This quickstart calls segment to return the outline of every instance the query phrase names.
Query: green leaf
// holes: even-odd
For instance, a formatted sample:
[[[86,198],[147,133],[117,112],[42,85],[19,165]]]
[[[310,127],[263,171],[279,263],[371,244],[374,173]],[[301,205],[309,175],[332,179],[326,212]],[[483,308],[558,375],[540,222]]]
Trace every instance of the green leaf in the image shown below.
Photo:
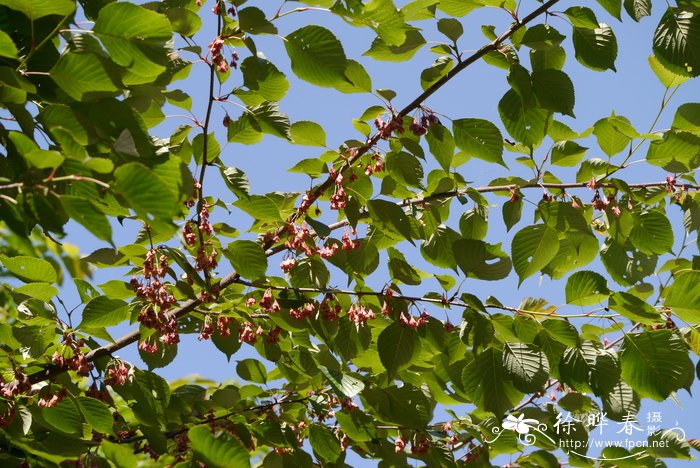
[[[192,152],[198,164],[202,164],[203,158],[205,155],[207,164],[214,162],[219,156],[221,152],[221,148],[214,133],[211,132],[206,135],[206,141],[207,145],[206,152],[206,156],[204,153],[205,133],[198,133],[192,140]]]
[[[417,285],[421,283],[421,276],[415,268],[407,262],[402,252],[392,247],[388,249],[389,259],[388,266],[391,279],[398,282],[411,285]]]
[[[42,417],[46,422],[63,433],[82,436],[83,432],[83,421],[82,416],[76,403],[72,398],[64,398],[54,406],[46,408],[42,411]]]
[[[91,425],[93,429],[99,433],[106,434],[113,434],[114,417],[108,406],[103,402],[93,398],[78,396],[77,400],[79,408],[87,423]]]
[[[435,60],[435,62],[429,67],[423,70],[420,76],[421,87],[424,91],[429,88],[446,75],[454,66],[454,62],[452,58],[447,56],[442,56]]]
[[[52,78],[69,96],[78,101],[93,99],[108,95],[115,95],[120,93],[120,87],[116,84],[100,58],[92,53],[66,53],[61,56],[50,72]]]
[[[508,201],[503,204],[502,209],[502,216],[507,232],[516,224],[520,221],[523,207],[523,202],[521,198],[512,201]]]
[[[11,9],[22,12],[26,16],[33,21],[46,16],[53,15],[67,16],[75,11],[75,2],[68,0],[0,0],[0,4],[8,7]]]
[[[428,131],[425,136],[430,151],[440,165],[445,171],[449,171],[451,166],[455,150],[455,141],[453,136],[448,129],[441,124],[436,124],[430,126]]]
[[[406,427],[418,429],[422,428],[431,421],[432,411],[431,402],[421,390],[405,382],[402,387],[376,388],[369,388],[362,392],[362,397],[371,411],[379,420],[391,423],[395,423]]]
[[[177,7],[170,7],[165,10],[165,13],[171,23],[172,28],[174,32],[190,37],[200,30],[202,25],[202,20],[199,15],[190,9]]]
[[[372,93],[372,81],[370,76],[362,65],[358,62],[354,60],[348,60],[346,69],[345,70],[345,80],[339,82],[334,85],[334,88],[343,93]]]
[[[264,277],[267,270],[267,258],[261,246],[257,242],[246,240],[239,240],[229,244],[225,252],[226,257],[228,258],[234,268],[242,277],[252,279],[258,279]]]
[[[631,139],[637,136],[636,132],[631,126],[625,117],[618,116],[614,116],[598,120],[593,127],[593,132],[601,149],[609,156],[614,156],[623,150],[630,143]]]
[[[548,70],[534,71],[532,74],[532,84],[534,92],[541,106],[546,109],[552,111],[575,117],[573,111],[575,101],[574,88],[573,83],[566,73],[559,70],[547,69]]]
[[[609,13],[617,19],[620,20],[621,18],[621,14],[622,0],[597,0],[600,5]]]
[[[88,200],[84,198],[67,195],[62,195],[61,202],[69,217],[80,224],[99,239],[104,240],[111,243],[112,229],[107,217],[101,212],[95,208],[93,204]]]
[[[58,290],[53,286],[48,283],[34,282],[12,289],[17,293],[38,299],[44,302],[50,302],[52,298],[58,294]]]
[[[631,249],[626,246],[621,245],[612,239],[608,238],[601,250],[600,257],[604,266],[614,281],[625,286],[631,286],[640,281],[644,278],[654,273],[654,269],[657,261],[657,256],[644,254],[635,249]]]
[[[532,107],[526,108],[516,91],[511,88],[503,97],[499,102],[498,108],[501,119],[508,133],[517,141],[528,147],[535,147],[541,142],[545,135],[550,113],[544,109],[537,107]]]
[[[254,93],[262,102],[256,102],[255,105],[265,101],[280,101],[287,93],[290,86],[288,81],[284,74],[278,70],[276,66],[269,61],[261,57],[251,56],[243,60],[240,66],[243,77],[243,84],[247,87],[249,91],[245,92],[234,90],[234,94],[239,95],[245,102],[247,93]]]
[[[700,103],[686,103],[678,107],[674,116],[672,127],[674,129],[691,132],[696,134],[700,133]]]
[[[669,70],[679,75],[692,77],[700,75],[700,17],[696,11],[685,11],[681,8],[668,7],[655,31],[653,42],[653,48],[654,54],[661,64]]]
[[[294,144],[299,144],[301,145],[326,147],[326,135],[324,129],[317,123],[309,121],[298,121],[291,125],[290,134]]]
[[[633,245],[641,252],[647,254],[662,254],[670,252],[673,247],[674,239],[673,229],[669,220],[663,213],[654,210],[652,211],[645,211],[638,215],[634,216],[634,226],[630,233],[630,239]]]
[[[500,244],[495,245],[491,245],[479,240],[471,239],[462,239],[453,243],[454,255],[458,266],[467,276],[489,281],[493,281],[507,277],[511,270],[512,266],[510,258],[500,249]]]
[[[480,409],[491,412],[498,416],[502,415],[517,404],[522,395],[509,380],[509,376],[503,364],[503,357],[501,352],[493,348],[488,348],[480,354],[463,369],[462,382],[467,393],[472,401]]]
[[[488,213],[484,208],[479,207],[464,212],[460,218],[459,223],[460,232],[464,238],[481,240],[485,238],[488,228]],[[451,244],[455,241],[453,240]]]
[[[335,393],[342,398],[351,398],[359,394],[366,387],[362,381],[336,370],[329,369],[324,366],[319,366],[319,370],[324,374]]]
[[[384,229],[395,233],[412,242],[411,231],[409,220],[403,209],[394,203],[384,200],[377,199],[368,201],[368,207],[370,216],[375,223]]]
[[[386,153],[385,160],[385,166],[386,172],[403,185],[411,187],[420,187],[423,177],[423,168],[418,158],[407,152],[392,152]]]
[[[523,280],[545,267],[556,255],[559,248],[559,241],[557,231],[546,225],[539,224],[525,227],[517,233],[515,235],[512,242],[512,252],[511,256],[515,270],[519,277],[519,283],[522,284]]]
[[[700,271],[687,271],[677,276],[673,282],[668,288],[666,298],[664,302],[665,306],[671,308],[674,313],[680,318],[690,324],[696,324],[700,323],[700,289],[698,286],[700,283]]]
[[[640,396],[652,398],[657,401],[661,401],[669,397],[671,393],[683,387],[687,380],[687,373],[689,366],[692,370],[692,364],[689,359],[687,346],[681,337],[670,330],[657,330],[644,332],[632,335],[626,335],[621,349],[620,358],[622,373],[622,377]]]
[[[233,466],[240,467],[250,467],[250,456],[247,450],[239,440],[225,431],[221,432],[216,437],[211,433],[211,429],[207,425],[193,426],[188,432],[188,436],[194,454],[194,458],[203,462],[208,466],[224,468]]]
[[[642,17],[651,16],[652,4],[651,0],[624,0],[624,5],[625,9],[629,15],[633,20],[638,22]]]
[[[615,292],[610,297],[608,307],[626,317],[635,323],[639,322],[650,325],[653,325],[665,322],[660,313],[647,303],[641,299],[629,293],[623,292]]]
[[[382,364],[392,379],[400,370],[404,369],[410,365],[420,350],[420,340],[415,329],[394,322],[383,330],[380,334],[377,341],[377,348]]]
[[[611,391],[603,395],[601,399],[603,404],[603,411],[607,414],[610,419],[617,421],[624,421],[628,418],[630,414],[637,414],[639,410],[640,406],[639,396],[634,391],[626,382],[620,380]]]
[[[562,70],[566,62],[566,50],[560,46],[547,50],[530,50],[530,60],[533,71],[539,71],[549,69]]]
[[[505,372],[512,380],[515,387],[519,390],[525,393],[529,393],[541,391],[549,376],[549,363],[546,356],[537,346],[524,343],[512,342],[506,342],[504,345],[503,364]]]
[[[439,31],[452,41],[455,42],[461,37],[464,31],[461,23],[457,20],[453,18],[444,18],[439,20],[437,26]]]
[[[388,45],[382,39],[378,37],[372,43],[370,49],[366,51],[363,55],[368,56],[376,60],[397,62],[406,61],[413,57],[426,42],[424,38],[418,30],[407,30],[404,42],[400,45]]]
[[[575,6],[569,8],[564,12],[571,22],[574,27],[593,29],[598,28],[598,23],[594,13],[590,8]]]
[[[166,70],[165,62],[167,61],[165,43],[172,38],[172,28],[168,17],[131,3],[115,2],[101,8],[93,29],[109,53],[112,60],[118,64],[128,68],[132,76],[125,78],[125,83],[130,84],[151,82],[155,78]]]
[[[511,65],[511,66],[506,78],[511,88],[517,92],[525,106],[531,106],[534,102],[534,92],[532,88],[532,82],[530,74],[528,70],[518,63]]]
[[[551,158],[552,164],[571,167],[572,166],[576,166],[580,163],[588,148],[580,145],[574,141],[567,140],[563,141],[559,141],[552,147]]]
[[[129,316],[128,304],[121,300],[115,299],[111,299],[106,296],[98,296],[90,301],[85,307],[83,311],[80,327],[106,327],[116,325],[126,320]]]
[[[248,7],[237,10],[240,29],[251,34],[277,34],[277,28],[268,20],[267,20],[264,12],[258,8],[254,7]]]
[[[690,78],[672,72],[662,65],[655,56],[649,56],[648,61],[650,67],[662,84],[667,88],[680,85]]]
[[[468,118],[453,121],[453,127],[454,139],[457,146],[459,148],[469,155],[491,162],[497,163],[506,166],[502,158],[503,150],[503,138],[497,127],[493,123],[482,119]]]
[[[563,35],[557,30],[551,26],[546,24],[537,24],[527,29],[520,41],[520,44],[528,47],[534,50],[541,51],[548,51],[557,49],[566,36]]]
[[[236,373],[245,380],[263,384],[267,383],[267,372],[263,363],[254,359],[245,359],[238,362],[236,369]]]
[[[301,79],[318,86],[327,87],[333,87],[336,83],[345,79],[345,72],[347,61],[342,45],[332,32],[320,26],[310,25],[299,29],[288,35],[285,39],[285,48],[290,59],[292,71]]]
[[[227,186],[234,194],[240,198],[249,198],[250,184],[246,174],[241,170],[232,166],[231,167],[221,168],[222,175]]]
[[[252,119],[254,119],[257,125],[255,126],[260,132],[290,140],[290,122],[288,116],[280,111],[277,104],[270,102],[265,102],[257,106],[248,109],[251,114],[249,114]]]
[[[574,27],[573,32],[573,42],[576,59],[583,65],[597,71],[603,71],[607,69],[616,70],[614,63],[617,56],[617,43],[616,38],[611,28],[604,23],[600,23],[598,28],[586,28]]]
[[[263,137],[260,126],[256,119],[251,115],[247,113],[243,113],[240,118],[230,123],[228,127],[227,134],[228,141],[250,145],[255,144],[261,141]]]
[[[668,171],[675,172],[689,172],[695,170],[700,164],[700,136],[689,132],[680,131],[671,129],[665,132],[662,139],[653,141],[649,145],[649,149],[646,156],[646,160],[651,164],[661,167]]]
[[[591,271],[578,271],[568,278],[566,286],[566,303],[581,306],[585,306],[598,304],[611,294],[608,288],[606,279],[599,274]]]
[[[446,226],[441,224],[436,228],[434,233],[421,245],[421,253],[426,260],[432,264],[444,268],[456,268],[456,263],[453,251],[453,244],[461,238],[458,233]],[[462,223],[460,222],[460,228]]]
[[[159,218],[168,218],[176,213],[180,208],[175,194],[171,192],[165,183],[147,167],[139,163],[126,163],[115,170],[115,188],[126,200],[128,204],[137,214],[142,215],[149,213]]]
[[[12,59],[18,59],[18,50],[11,37],[5,32],[0,30],[0,57],[4,57]]]
[[[336,436],[325,425],[319,424],[312,424],[309,428],[309,441],[314,452],[323,460],[330,463],[334,462],[340,457],[341,451],[340,442]]]
[[[461,17],[466,15],[475,9],[480,8],[483,6],[480,2],[466,2],[462,0],[441,0],[438,4],[438,9],[446,13],[451,16]]]
[[[21,280],[28,283],[33,282],[53,283],[57,281],[57,274],[53,265],[47,261],[39,258],[24,256],[6,257],[0,255],[0,261],[7,270]]]

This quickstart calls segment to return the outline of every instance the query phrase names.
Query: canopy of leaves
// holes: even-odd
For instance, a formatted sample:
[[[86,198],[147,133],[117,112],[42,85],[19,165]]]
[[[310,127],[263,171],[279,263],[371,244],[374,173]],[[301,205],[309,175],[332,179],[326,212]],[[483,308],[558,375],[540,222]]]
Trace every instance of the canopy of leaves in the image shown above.
[[[689,0],[652,7],[650,0],[601,1],[559,8],[559,1],[413,0],[263,2],[223,1],[0,0],[0,465],[51,466],[73,463],[91,466],[346,466],[359,459],[380,460],[381,466],[486,466],[502,453],[516,466],[559,466],[556,455],[576,466],[593,466],[594,461],[549,437],[565,413],[575,415],[576,440],[585,441],[594,430],[590,415],[628,421],[646,397],[661,402],[691,388],[700,372],[693,364],[700,352],[700,197],[694,171],[700,164],[700,103],[678,104],[667,129],[657,124],[679,86],[694,86],[700,71],[700,5]],[[662,104],[649,129],[637,130],[631,120],[594,103],[595,119],[581,123],[580,73],[614,73],[625,55],[614,31],[621,20],[641,21],[656,14],[654,35],[634,39],[654,54],[640,64],[658,78]],[[455,116],[428,105],[430,96],[479,85],[463,71],[477,64],[494,68],[503,86],[488,112],[468,105]],[[307,104],[340,98],[368,106],[344,123],[346,137],[288,104],[301,94]],[[168,382],[159,371],[187,353],[201,360],[214,349],[231,363],[217,382],[194,376]],[[697,441],[672,438],[665,431],[650,437],[670,441],[665,450],[608,451],[631,465],[658,466],[660,458],[688,458]],[[258,176],[277,177],[255,148],[272,136],[280,164],[305,182],[288,191],[261,192]],[[377,60],[414,70],[415,96],[388,89]],[[481,9],[505,29],[483,24],[484,44],[474,51],[472,11]],[[521,436],[527,424],[544,434],[533,451]],[[187,334],[214,343],[204,352],[179,342]],[[546,297],[533,297],[537,280],[547,283]],[[499,176],[477,184],[486,166]],[[347,24],[363,32],[344,38]],[[119,358],[131,348],[140,360]],[[260,172],[248,177],[251,159]]]

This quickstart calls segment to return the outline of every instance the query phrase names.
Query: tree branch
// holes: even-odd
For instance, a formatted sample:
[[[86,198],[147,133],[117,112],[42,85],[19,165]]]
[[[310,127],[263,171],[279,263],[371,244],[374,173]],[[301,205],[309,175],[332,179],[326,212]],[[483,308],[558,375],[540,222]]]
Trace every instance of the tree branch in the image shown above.
[[[502,43],[509,38],[517,31],[544,13],[551,7],[561,0],[548,0],[520,21],[513,23],[505,32],[488,44],[479,49],[463,61],[442,78],[432,85],[396,114],[401,118],[417,108],[429,97],[451,80],[458,74],[488,53],[497,50]],[[86,354],[86,359],[90,362],[108,355],[139,340],[140,333],[137,329],[118,339],[113,343],[95,349]],[[351,158],[350,156],[337,172],[342,173],[348,169],[380,140],[380,133],[376,132]],[[29,376],[29,380],[32,384],[49,379],[68,370],[54,365],[50,365],[44,369]],[[191,299],[168,314],[178,318],[187,314],[203,303],[197,299]],[[335,183],[335,178],[329,176],[324,182],[318,185],[311,191],[317,198]],[[233,272],[224,277],[219,284],[221,290],[238,281],[240,277],[239,273]],[[303,214],[299,209],[289,217],[286,224],[293,223]],[[274,245],[271,239],[263,245],[263,250],[267,251]],[[282,226],[277,231],[277,235],[282,235],[286,226]],[[205,133],[204,138],[204,145],[206,145],[207,137]]]

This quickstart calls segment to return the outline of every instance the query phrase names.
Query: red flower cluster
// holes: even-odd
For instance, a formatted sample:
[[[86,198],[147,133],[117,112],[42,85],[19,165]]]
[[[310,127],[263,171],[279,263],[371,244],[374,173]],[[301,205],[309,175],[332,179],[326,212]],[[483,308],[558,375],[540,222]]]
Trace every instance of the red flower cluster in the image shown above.
[[[364,325],[368,320],[372,320],[376,317],[373,311],[369,308],[363,305],[356,303],[351,305],[348,311],[348,316],[351,321],[359,325]]]
[[[418,318],[413,316],[409,316],[404,312],[401,313],[399,320],[401,325],[415,329],[424,326],[427,322],[430,317],[429,313],[425,309]]]
[[[15,380],[5,385],[0,376],[0,396],[8,399],[31,390],[31,385],[27,376],[17,369],[15,369],[14,374]]]
[[[224,40],[218,35],[209,45],[208,47],[211,54],[211,62],[216,68],[219,73],[225,73],[229,70],[229,66],[226,60],[223,56],[221,52],[224,45]]]
[[[257,337],[263,335],[264,332],[261,326],[258,326],[256,330],[254,324],[250,322],[245,322],[239,326],[239,341],[251,344],[252,346],[257,341]]]
[[[263,295],[260,301],[260,307],[269,313],[280,312],[280,307],[277,301],[273,298],[271,289],[267,289]]]
[[[113,387],[117,386],[121,386],[125,384],[129,378],[132,368],[128,367],[124,361],[116,359],[109,363],[107,370],[107,376],[104,381],[108,385]]]
[[[92,366],[87,360],[81,348],[84,347],[84,339],[74,340],[70,334],[64,334],[64,340],[59,351],[55,351],[52,357],[52,361],[55,365],[75,371],[82,376],[88,376]]]
[[[323,320],[330,321],[337,321],[342,310],[341,305],[337,301],[334,295],[330,294],[326,294],[320,304],[319,309],[320,315]]]
[[[51,407],[55,406],[59,402],[68,394],[65,388],[61,388],[60,392],[54,393],[50,390],[43,392],[40,397],[38,401],[38,406],[42,408]],[[48,386],[44,388],[49,388]]]
[[[384,163],[379,153],[374,153],[371,157],[370,163],[365,166],[364,172],[368,177],[375,173],[383,171],[384,167]]]
[[[292,317],[297,320],[302,320],[308,317],[313,316],[316,312],[316,306],[312,303],[306,303],[301,309],[291,308],[289,312]]]

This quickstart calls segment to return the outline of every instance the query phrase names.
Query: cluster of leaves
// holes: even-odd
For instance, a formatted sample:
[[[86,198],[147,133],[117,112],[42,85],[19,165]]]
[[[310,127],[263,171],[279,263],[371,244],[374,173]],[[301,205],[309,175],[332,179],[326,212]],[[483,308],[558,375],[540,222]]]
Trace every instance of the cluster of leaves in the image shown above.
[[[570,46],[579,64],[597,71],[615,70],[617,43],[613,30],[586,5],[555,11],[558,0],[546,1],[521,18],[515,0],[414,0],[398,8],[389,0],[316,0],[268,12],[243,0],[215,1],[200,12],[201,0],[167,0],[142,4],[101,0],[0,0],[0,145],[0,262],[9,282],[0,285],[0,459],[4,465],[79,463],[99,466],[176,465],[236,466],[343,465],[347,451],[397,467],[414,458],[430,466],[485,465],[501,453],[523,453],[527,445],[512,432],[491,440],[506,413],[522,414],[550,428],[517,462],[520,466],[559,466],[553,451],[589,438],[591,414],[621,421],[638,412],[641,397],[662,401],[691,386],[696,373],[689,353],[700,354],[700,259],[694,239],[700,226],[700,199],[693,173],[700,162],[700,103],[679,105],[670,129],[639,132],[627,118],[613,114],[578,133],[554,116],[574,116],[574,85],[564,69]],[[352,121],[361,136],[330,149],[323,126],[311,121],[291,122],[278,105],[291,87],[284,72],[256,48],[257,35],[279,35],[280,17],[317,9],[377,34],[364,55],[382,61],[407,61],[429,43],[417,25],[434,24],[442,40],[429,49],[439,57],[419,75],[423,93],[402,109],[394,108],[395,91],[374,88],[369,72],[345,53],[342,42],[324,26],[306,24],[282,37],[293,75],[309,83],[347,93],[372,93],[380,101]],[[299,160],[290,170],[322,181],[305,192],[253,194],[245,172],[225,161],[213,121],[223,121],[229,143],[253,145],[268,134],[295,144],[323,148],[317,158]],[[655,31],[649,65],[666,89],[662,110],[679,85],[700,73],[700,3],[680,0],[665,10]],[[509,89],[498,103],[499,125],[475,116],[445,117],[425,106],[426,99],[472,64],[481,60],[503,70]],[[175,359],[180,334],[198,334],[230,358],[244,346],[261,358],[237,361],[239,382],[166,381],[154,371]],[[480,281],[504,281],[514,272],[520,283],[537,273],[562,281],[567,306],[559,308],[540,298],[526,298],[516,307],[461,291]],[[488,43],[472,54],[462,52],[463,17],[481,7],[495,7],[514,21],[500,36],[491,25],[481,27]],[[664,450],[606,448],[604,457],[654,465],[657,457],[688,458],[696,444],[657,431],[649,440],[669,438]],[[505,167],[505,150],[533,177],[502,176],[479,188],[469,184],[457,170],[474,158]],[[70,219],[110,246],[85,255],[61,242]],[[488,241],[489,207],[500,202],[506,231],[513,229],[532,211],[532,224],[517,227],[508,248]],[[204,65],[209,84],[208,101],[199,104],[175,84]],[[639,149],[645,149],[649,174],[660,173],[659,179],[635,184],[620,178]],[[193,124],[177,128],[167,139],[156,137],[169,105],[191,114]],[[218,222],[216,215],[232,208],[251,216],[250,238],[233,240],[244,227]],[[651,14],[651,0],[624,0],[624,11],[636,22]],[[114,221],[141,226],[130,244],[114,244]],[[147,371],[112,355],[136,342]],[[576,431],[560,434],[552,429],[564,410],[574,415]],[[126,274],[100,284],[90,281],[93,270],[112,267]],[[59,289],[76,287],[82,306],[66,310]],[[598,0],[606,14],[621,20],[623,1]],[[215,198],[206,194],[211,180],[221,177],[230,193]],[[590,466],[584,450],[566,450],[569,464]],[[115,340],[108,328],[129,322],[139,327]],[[216,22],[213,36],[194,39],[206,18]],[[442,307],[463,315],[442,322],[429,313]],[[671,209],[682,213],[683,228],[674,229],[669,217]],[[544,19],[564,19],[570,39]],[[389,276],[378,289],[368,277],[376,271]],[[283,251],[282,274],[267,262]],[[345,272],[350,290],[330,287]],[[217,120],[215,104],[236,103]],[[563,182],[550,171],[563,168],[574,179]],[[428,274],[404,254],[423,258]],[[648,281],[655,273],[667,279],[656,287]],[[591,143],[604,158],[585,156]],[[577,317],[601,321],[578,327]],[[525,194],[545,190],[539,201]],[[435,422],[438,409],[450,419]],[[442,289],[428,292],[434,278]]]

